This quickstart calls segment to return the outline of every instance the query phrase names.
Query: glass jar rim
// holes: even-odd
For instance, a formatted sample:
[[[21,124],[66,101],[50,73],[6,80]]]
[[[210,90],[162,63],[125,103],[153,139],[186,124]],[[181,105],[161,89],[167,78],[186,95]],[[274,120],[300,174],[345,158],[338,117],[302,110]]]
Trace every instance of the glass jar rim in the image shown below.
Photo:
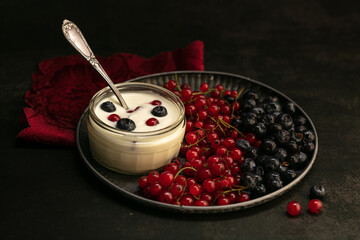
[[[104,129],[113,133],[126,136],[132,136],[136,137],[149,136],[159,135],[167,132],[173,129],[183,122],[185,118],[185,108],[183,103],[177,95],[170,91],[160,86],[148,83],[138,82],[127,82],[121,83],[114,84],[120,92],[128,89],[141,90],[148,90],[158,94],[172,101],[176,106],[179,110],[179,116],[173,123],[166,127],[157,130],[142,132],[135,132],[127,131],[112,127],[100,120],[95,113],[95,108],[98,102],[106,96],[112,94],[112,90],[108,87],[103,88],[96,93],[94,95],[91,99],[89,105],[89,112],[88,117],[91,117],[94,122],[99,126]]]

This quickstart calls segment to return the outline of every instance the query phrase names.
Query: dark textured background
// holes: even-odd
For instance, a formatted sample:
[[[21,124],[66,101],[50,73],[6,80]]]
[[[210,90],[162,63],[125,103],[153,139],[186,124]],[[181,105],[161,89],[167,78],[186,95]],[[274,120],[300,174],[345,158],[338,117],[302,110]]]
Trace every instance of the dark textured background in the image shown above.
[[[164,239],[360,239],[360,179],[359,175],[360,115],[359,83],[360,79],[360,3],[355,1],[209,1],[63,1],[56,3],[41,0],[27,1],[14,0],[0,2],[1,37],[0,54],[1,163],[0,170],[0,239],[7,239]],[[300,105],[313,120],[319,135],[319,153],[313,168],[301,183],[282,197],[260,206],[243,211],[212,215],[191,215],[170,213],[148,208],[129,201],[108,188],[92,175],[82,162],[76,150],[33,145],[16,141],[15,137],[19,130],[18,118],[24,103],[24,95],[31,83],[31,74],[37,70],[37,62],[47,58],[75,54],[75,50],[66,42],[60,29],[64,17],[74,21],[82,30],[96,54],[107,56],[119,52],[128,52],[150,57],[162,51],[167,51],[185,46],[194,40],[203,40],[205,45],[205,69],[237,73],[263,82],[283,92]],[[324,211],[318,216],[307,213],[308,191],[313,184],[324,184],[328,194],[324,202]],[[299,217],[291,218],[285,212],[287,203],[293,200],[301,202],[304,209]]]

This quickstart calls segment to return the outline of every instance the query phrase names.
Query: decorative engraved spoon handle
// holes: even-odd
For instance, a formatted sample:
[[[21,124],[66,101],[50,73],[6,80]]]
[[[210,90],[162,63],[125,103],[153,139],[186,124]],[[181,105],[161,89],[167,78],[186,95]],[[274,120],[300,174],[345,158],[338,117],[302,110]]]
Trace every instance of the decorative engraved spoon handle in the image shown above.
[[[129,108],[118,90],[110,78],[100,64],[93,53],[85,39],[80,30],[74,23],[70,21],[65,19],[63,22],[62,29],[65,37],[76,50],[100,73],[100,75],[104,78],[108,85],[114,93],[122,106],[127,110]]]

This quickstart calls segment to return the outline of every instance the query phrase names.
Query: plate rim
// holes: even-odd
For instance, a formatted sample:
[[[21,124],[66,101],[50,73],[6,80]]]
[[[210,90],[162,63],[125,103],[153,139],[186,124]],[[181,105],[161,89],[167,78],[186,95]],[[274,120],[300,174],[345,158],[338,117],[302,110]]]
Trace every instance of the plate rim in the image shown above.
[[[316,159],[318,152],[318,135],[315,127],[311,119],[303,109],[299,105],[286,95],[270,86],[256,80],[238,74],[215,71],[173,71],[169,72],[165,72],[147,75],[128,80],[125,82],[130,82],[167,75],[184,74],[207,74],[220,75],[243,79],[262,86],[280,95],[286,99],[294,103],[296,106],[305,116],[309,122],[315,135],[315,148],[310,162],[297,178],[282,188],[258,198],[241,203],[237,203],[221,206],[208,206],[204,207],[196,206],[184,206],[164,203],[153,200],[128,191],[120,187],[108,179],[95,169],[93,165],[88,160],[84,154],[80,142],[81,126],[88,112],[88,106],[84,111],[77,125],[76,132],[76,143],[78,151],[85,164],[102,182],[121,193],[124,196],[135,200],[140,203],[163,209],[179,212],[196,213],[213,213],[234,211],[259,205],[270,201],[282,195],[287,192],[300,182],[310,171]]]

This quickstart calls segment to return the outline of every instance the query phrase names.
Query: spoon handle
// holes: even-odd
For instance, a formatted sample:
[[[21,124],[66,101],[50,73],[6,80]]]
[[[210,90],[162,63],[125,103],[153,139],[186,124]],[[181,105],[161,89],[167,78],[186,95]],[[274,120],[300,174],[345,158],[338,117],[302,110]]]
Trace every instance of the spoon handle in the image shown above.
[[[72,22],[68,20],[63,20],[62,30],[65,37],[74,48],[93,66],[105,80],[116,96],[122,106],[127,110],[129,108],[118,90],[98,61],[95,56],[83,35],[78,27]]]

